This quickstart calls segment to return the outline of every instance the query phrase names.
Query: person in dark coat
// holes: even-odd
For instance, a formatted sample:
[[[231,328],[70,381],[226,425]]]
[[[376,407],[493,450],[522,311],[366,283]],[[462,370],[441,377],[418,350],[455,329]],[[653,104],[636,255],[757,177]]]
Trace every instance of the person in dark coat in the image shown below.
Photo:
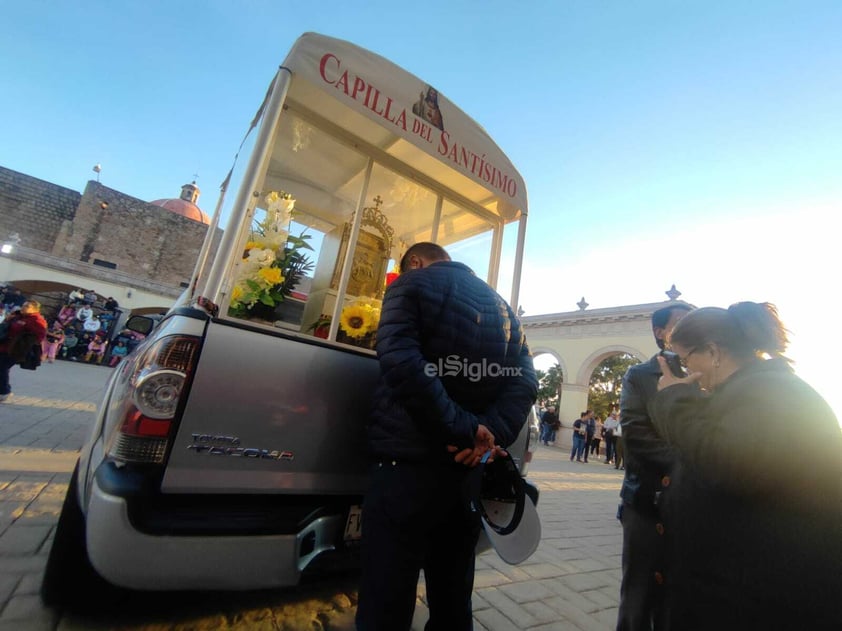
[[[585,448],[587,425],[587,419],[590,411],[584,411],[580,414],[580,418],[574,421],[572,425],[573,430],[572,437],[572,444],[570,457],[570,461],[574,461],[574,456],[577,462],[583,462],[582,458]]]
[[[541,418],[541,434],[540,439],[543,444],[547,446],[551,443],[555,443],[558,429],[560,429],[560,420],[556,410],[555,406],[550,406],[543,414]]]
[[[672,375],[661,358],[662,374],[652,408],[653,424],[666,442],[677,450],[678,461],[663,499],[664,533],[668,544],[664,574],[664,629],[668,631],[725,630],[842,629],[842,570],[842,432],[833,411],[817,392],[795,374],[783,354],[787,345],[786,333],[773,305],[743,301],[726,309],[706,308],[689,313],[674,329],[668,341],[691,375],[682,379]]]
[[[584,462],[587,463],[591,444],[596,432],[596,425],[595,414],[593,410],[588,410],[588,414],[585,425],[586,429],[584,450],[583,454]]]
[[[9,320],[6,336],[0,343],[0,403],[9,402],[12,396],[10,381],[9,377],[11,368],[22,360],[31,346],[43,344],[47,330],[47,322],[40,313],[41,305],[35,300],[24,301],[19,311],[12,315]]]
[[[657,433],[652,424],[648,408],[657,391],[657,384],[662,372],[656,354],[646,362],[630,367],[623,378],[620,403],[620,428],[611,433],[611,455],[617,470],[624,461],[625,474],[621,490],[621,503],[618,513],[623,527],[622,576],[617,631],[646,631],[659,628],[656,623],[663,593],[660,575],[664,541],[658,530],[660,519],[657,503],[664,481],[668,479],[674,458],[673,450]],[[666,337],[678,321],[688,313],[691,307],[684,303],[675,303],[654,311],[651,317],[651,326],[656,343],[661,350],[665,349]]]
[[[386,289],[375,345],[381,369],[368,431],[368,445],[374,461],[362,516],[362,574],[356,623],[359,630],[402,631],[411,628],[420,570],[424,569],[430,617],[425,629],[455,631],[471,629],[475,548],[481,524],[476,513],[470,511],[463,485],[469,471],[487,451],[510,445],[518,435],[537,396],[537,380],[527,342],[515,311],[491,288],[465,265],[452,261],[441,247],[428,242],[411,245],[400,263],[401,275]]]
[[[4,299],[7,310],[12,311],[17,307],[21,307],[26,300],[26,298],[19,288],[7,288],[7,290]]]

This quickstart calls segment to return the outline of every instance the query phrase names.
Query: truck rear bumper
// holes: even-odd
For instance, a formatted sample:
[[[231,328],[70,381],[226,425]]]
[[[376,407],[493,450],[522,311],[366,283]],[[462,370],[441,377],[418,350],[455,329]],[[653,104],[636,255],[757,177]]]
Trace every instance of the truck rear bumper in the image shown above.
[[[341,540],[344,524],[339,516],[325,516],[314,520],[296,534],[241,536],[184,536],[150,535],[137,531],[129,520],[127,499],[106,493],[94,478],[86,518],[86,539],[89,558],[96,570],[109,582],[127,588],[142,590],[245,590],[294,585],[298,583],[302,570],[322,552],[334,549],[334,541]]]

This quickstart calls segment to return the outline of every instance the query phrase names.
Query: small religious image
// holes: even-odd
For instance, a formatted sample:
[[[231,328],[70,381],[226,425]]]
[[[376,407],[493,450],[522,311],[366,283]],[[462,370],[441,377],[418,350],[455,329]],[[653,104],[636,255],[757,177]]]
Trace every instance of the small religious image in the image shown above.
[[[429,123],[433,126],[443,131],[444,130],[442,114],[438,102],[438,91],[431,86],[427,85],[425,90],[420,93],[418,101],[412,105],[412,109],[413,113]]]

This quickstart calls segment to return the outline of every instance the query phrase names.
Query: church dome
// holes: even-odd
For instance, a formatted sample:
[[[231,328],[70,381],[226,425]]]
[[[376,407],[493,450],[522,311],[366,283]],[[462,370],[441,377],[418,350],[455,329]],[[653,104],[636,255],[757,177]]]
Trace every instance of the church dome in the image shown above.
[[[196,205],[200,192],[194,180],[191,184],[186,184],[182,186],[182,192],[180,198],[161,199],[149,202],[149,203],[163,208],[171,212],[178,214],[194,221],[209,225],[210,221],[209,217]]]

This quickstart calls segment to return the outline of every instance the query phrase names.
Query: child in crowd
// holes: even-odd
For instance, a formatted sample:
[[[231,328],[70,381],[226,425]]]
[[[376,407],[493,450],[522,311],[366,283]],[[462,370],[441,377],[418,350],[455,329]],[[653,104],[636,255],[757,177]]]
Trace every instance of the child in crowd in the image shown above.
[[[128,352],[128,348],[124,341],[120,340],[116,342],[116,344],[111,350],[111,356],[109,364],[112,367],[116,365],[119,361],[127,356]]]
[[[65,304],[61,309],[58,315],[57,314],[57,319],[60,323],[65,328],[71,324],[76,317],[76,310],[73,306],[69,304]]]
[[[97,365],[101,363],[107,347],[107,343],[101,336],[94,336],[88,344],[86,353],[84,359],[85,362],[91,362],[95,357]]]
[[[61,357],[64,358],[70,359],[74,350],[78,343],[78,339],[76,331],[72,328],[65,329],[65,335],[61,353]]]
[[[96,333],[102,328],[102,324],[99,318],[95,315],[91,315],[89,318],[84,321],[83,326],[84,330],[91,333]]]
[[[77,309],[75,318],[81,323],[83,323],[87,320],[93,316],[93,311],[90,306],[86,305],[82,305]]]
[[[54,363],[57,352],[63,345],[65,340],[65,335],[60,322],[56,320],[47,332],[44,340],[42,344],[43,351],[42,356],[42,360],[50,363]]]

